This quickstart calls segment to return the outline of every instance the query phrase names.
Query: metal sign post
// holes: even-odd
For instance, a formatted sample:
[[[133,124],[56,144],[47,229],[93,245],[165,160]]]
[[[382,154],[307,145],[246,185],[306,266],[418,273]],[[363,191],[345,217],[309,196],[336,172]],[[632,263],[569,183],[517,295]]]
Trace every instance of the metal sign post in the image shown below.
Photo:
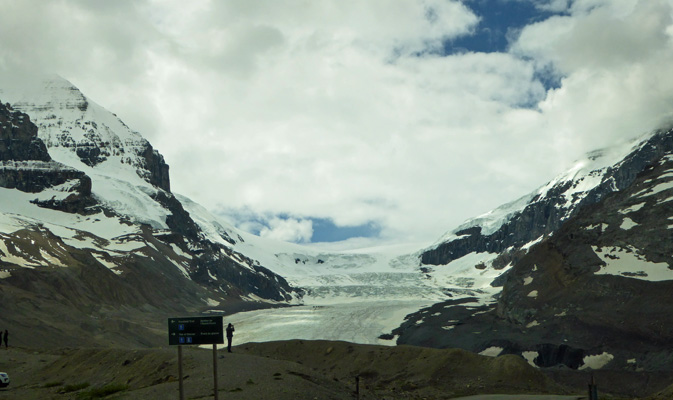
[[[182,365],[182,345],[196,345],[213,344],[213,367],[214,389],[214,399],[218,400],[217,363],[216,344],[224,344],[224,337],[222,316],[216,316],[212,317],[188,317],[168,318],[169,345],[178,345],[179,383],[180,400],[184,400]]]
[[[179,400],[184,400],[184,395],[183,376],[183,370],[182,365],[183,367],[182,358],[182,346],[178,346],[178,356],[179,384]]]
[[[214,391],[214,400],[218,400],[218,390],[217,369],[217,345],[213,343],[213,352],[212,350],[213,358],[213,371]]]

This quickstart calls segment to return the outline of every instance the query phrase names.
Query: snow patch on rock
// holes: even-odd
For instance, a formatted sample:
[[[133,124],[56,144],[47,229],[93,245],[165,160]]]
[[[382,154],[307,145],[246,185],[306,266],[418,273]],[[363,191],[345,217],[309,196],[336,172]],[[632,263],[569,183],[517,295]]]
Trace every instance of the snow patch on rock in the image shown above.
[[[595,253],[605,264],[595,273],[598,275],[618,275],[635,279],[640,279],[650,281],[658,281],[673,280],[673,272],[665,262],[657,263],[646,260],[644,256],[638,254],[638,250],[630,246],[625,248],[619,247],[606,247],[600,248],[596,246],[592,246]]]
[[[602,353],[603,354],[585,356],[583,359],[583,365],[578,368],[579,370],[592,369],[600,369],[602,368],[614,359],[613,355],[606,352]]]

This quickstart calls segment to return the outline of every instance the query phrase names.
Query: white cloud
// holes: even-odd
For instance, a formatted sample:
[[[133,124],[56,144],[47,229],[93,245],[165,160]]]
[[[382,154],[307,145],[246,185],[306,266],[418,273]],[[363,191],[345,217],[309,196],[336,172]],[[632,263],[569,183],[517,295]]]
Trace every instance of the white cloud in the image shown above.
[[[571,4],[571,0],[531,0],[535,5],[537,7],[542,10],[552,12],[558,13],[565,12],[570,8]]]
[[[312,221],[308,220],[300,220],[292,218],[285,219],[277,218],[273,218],[268,221],[269,226],[261,229],[260,236],[282,241],[302,243],[300,242],[310,242],[313,232]]]
[[[59,73],[148,138],[171,165],[172,188],[211,209],[252,210],[254,215],[293,215],[295,220],[279,220],[264,233],[308,241],[312,227],[306,217],[329,218],[342,227],[377,221],[385,239],[432,241],[466,219],[518,197],[559,173],[582,153],[650,130],[672,115],[673,81],[669,73],[671,62],[671,1],[535,1],[539,6],[569,13],[525,27],[509,53],[436,55],[443,40],[469,34],[480,20],[462,2],[445,0],[299,1],[100,1],[66,0],[55,2],[0,0],[0,69],[43,69]],[[562,79],[560,87],[547,93],[536,77],[543,68],[552,68]]]
[[[592,2],[575,1],[576,14],[566,17],[557,17],[526,27],[512,50],[517,54],[533,57],[539,64],[551,63],[564,78],[561,87],[548,93],[547,97],[540,105],[549,133],[579,149],[603,147],[617,140],[628,138],[667,123],[673,110],[673,78],[665,66],[673,62],[673,44],[667,31],[673,22],[671,1],[649,0],[650,1]],[[603,7],[593,8],[588,6],[603,3]]]
[[[569,74],[582,69],[606,69],[639,63],[663,51],[670,52],[670,35],[666,34],[666,28],[671,25],[671,2],[662,0],[650,0],[646,1],[611,1],[598,8],[580,8],[581,1],[574,4],[580,10],[569,16],[557,17],[525,27],[515,47],[516,51],[533,57],[539,62],[551,62],[564,74]]]

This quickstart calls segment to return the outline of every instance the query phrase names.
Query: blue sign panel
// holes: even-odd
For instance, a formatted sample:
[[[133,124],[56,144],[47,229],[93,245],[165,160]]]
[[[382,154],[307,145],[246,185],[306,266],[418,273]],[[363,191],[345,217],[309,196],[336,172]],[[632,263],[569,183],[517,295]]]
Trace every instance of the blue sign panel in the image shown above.
[[[169,345],[191,345],[214,344],[224,344],[223,323],[222,316],[214,316],[212,317],[190,317],[168,318]]]

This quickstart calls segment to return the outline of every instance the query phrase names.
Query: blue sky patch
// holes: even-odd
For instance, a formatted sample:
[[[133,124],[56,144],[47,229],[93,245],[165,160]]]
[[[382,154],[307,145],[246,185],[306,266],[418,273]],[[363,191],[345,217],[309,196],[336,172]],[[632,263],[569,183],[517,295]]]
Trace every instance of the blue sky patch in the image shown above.
[[[367,238],[378,237],[381,231],[380,225],[372,221],[371,221],[366,224],[354,226],[337,226],[331,219],[319,218],[312,218],[314,234],[310,242],[333,242],[342,241],[350,238],[361,237]]]
[[[273,214],[257,214],[248,209],[243,209],[237,210],[230,209],[226,210],[221,210],[218,214],[228,220],[236,227],[256,235],[260,236],[264,230],[273,229],[271,220],[296,221],[310,221],[313,233],[309,240],[300,240],[299,243],[336,242],[354,238],[374,238],[379,237],[381,230],[381,225],[373,221],[368,222],[360,225],[344,226],[336,225],[332,219],[291,215],[287,213]]]
[[[443,49],[446,55],[467,52],[482,52],[486,53],[497,52],[507,52],[511,36],[516,34],[520,29],[529,24],[546,19],[557,14],[537,9],[531,1],[511,0],[468,0],[463,3],[472,10],[481,19],[474,33],[445,41]]]

